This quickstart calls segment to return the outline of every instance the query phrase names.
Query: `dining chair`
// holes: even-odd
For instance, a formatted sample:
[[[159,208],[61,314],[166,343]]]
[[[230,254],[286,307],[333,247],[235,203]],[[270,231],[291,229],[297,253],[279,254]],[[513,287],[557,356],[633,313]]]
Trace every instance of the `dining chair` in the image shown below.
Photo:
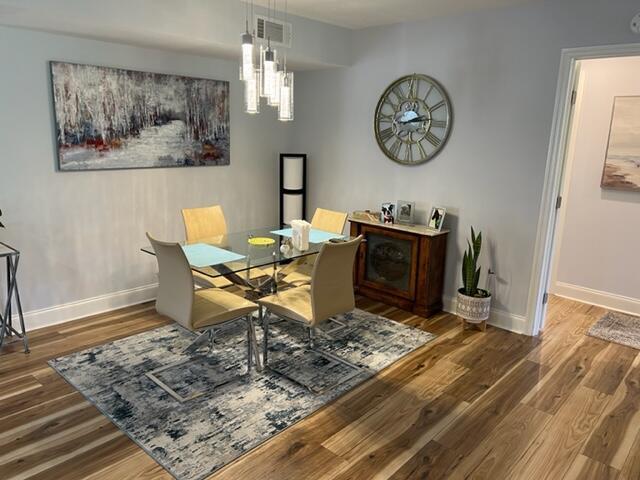
[[[157,312],[170,318],[186,329],[199,334],[183,353],[192,354],[208,342],[210,351],[212,350],[215,331],[225,330],[235,322],[245,321],[247,329],[247,374],[251,372],[253,362],[260,371],[261,367],[252,314],[258,310],[258,305],[230,292],[215,288],[194,290],[194,278],[189,263],[181,246],[177,243],[161,242],[146,234],[156,254],[159,272],[159,285],[155,304]],[[177,364],[170,364],[147,373],[148,377],[176,399],[182,402],[200,396],[202,392],[194,394],[186,399],[158,379],[157,374],[169,368],[173,368]]]
[[[182,213],[185,230],[185,234],[187,243],[208,243],[223,247],[227,233],[227,225],[223,210],[219,204],[207,207],[201,207],[182,209]],[[233,282],[223,276],[213,277],[194,270],[193,274],[196,285],[205,288],[215,287],[220,288],[231,286]],[[255,268],[249,271],[249,278],[252,279],[269,275],[263,270]],[[210,267],[206,268],[200,268],[200,270],[209,271],[213,276],[217,273]]]
[[[286,320],[290,320],[303,325],[308,330],[309,348],[320,355],[349,367],[353,372],[344,381],[358,374],[362,369],[356,365],[327,352],[316,349],[315,341],[318,326],[334,316],[352,311],[355,307],[355,301],[353,285],[353,269],[356,253],[363,237],[361,236],[349,241],[330,241],[323,245],[313,266],[310,284],[292,288],[258,300],[264,334],[263,339],[263,366],[268,366],[269,340],[269,323],[271,314]],[[308,385],[294,379],[284,372],[275,370],[279,373],[304,386],[316,394],[323,392],[312,385]]]
[[[342,235],[347,218],[347,213],[329,210],[317,207],[311,221],[311,227],[315,229]],[[311,273],[313,266],[315,256],[309,256],[295,260],[281,270],[282,279],[286,284],[299,285],[308,284],[311,279]]]
[[[342,234],[347,218],[347,213],[329,210],[317,207],[312,218],[311,223],[312,228],[338,234]]]

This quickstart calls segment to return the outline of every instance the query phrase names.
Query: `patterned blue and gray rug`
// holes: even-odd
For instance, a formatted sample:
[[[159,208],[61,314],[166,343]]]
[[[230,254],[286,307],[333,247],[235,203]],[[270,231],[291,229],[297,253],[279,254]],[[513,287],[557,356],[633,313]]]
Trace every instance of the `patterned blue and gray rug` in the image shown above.
[[[193,334],[176,325],[167,326],[53,360],[48,363],[122,430],[177,479],[186,480],[203,478],[300,420],[412,351],[434,339],[435,335],[359,310],[338,318],[348,327],[332,335],[333,339],[318,338],[318,347],[365,368],[358,375],[318,395],[269,370],[214,387],[225,380],[246,371],[246,330],[242,325],[221,334],[210,354],[202,353],[183,365],[167,369],[157,376],[183,397],[202,390],[208,393],[181,404],[151,381],[144,373],[169,364],[189,359],[180,352],[193,341]],[[270,333],[270,364],[278,364],[280,369],[289,369],[297,379],[317,385],[333,386],[352,371],[305,350],[305,330],[291,322],[274,323]],[[261,341],[261,329],[257,328],[258,340]]]

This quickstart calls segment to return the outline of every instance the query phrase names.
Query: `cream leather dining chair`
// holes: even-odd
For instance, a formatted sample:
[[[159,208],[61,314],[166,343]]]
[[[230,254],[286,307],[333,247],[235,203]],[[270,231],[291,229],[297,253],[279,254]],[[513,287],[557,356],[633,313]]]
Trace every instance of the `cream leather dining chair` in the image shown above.
[[[311,227],[315,229],[342,235],[347,218],[347,213],[329,210],[317,207],[311,221]],[[281,270],[281,275],[284,275],[282,279],[285,283],[296,285],[302,285],[310,282],[311,278],[311,273],[313,266],[314,256],[309,256],[294,261]]]
[[[188,330],[200,334],[184,352],[192,353],[209,340],[212,349],[214,331],[226,329],[231,323],[242,320],[246,322],[247,330],[247,372],[249,372],[253,363],[261,370],[261,364],[257,346],[252,314],[259,309],[257,305],[239,296],[217,288],[194,290],[194,280],[190,266],[183,250],[178,243],[161,242],[147,234],[157,258],[159,273],[159,284],[156,301],[157,312],[170,318]],[[158,380],[156,374],[174,365],[168,365],[147,373],[147,376],[175,398],[181,401],[187,400]],[[199,395],[192,395],[189,399]]]
[[[223,247],[226,241],[227,229],[226,221],[222,207],[219,204],[207,207],[201,207],[182,209],[182,214],[184,223],[186,239],[187,243],[207,243]],[[197,271],[193,273],[196,284],[201,287],[208,288],[214,287],[223,288],[231,285],[234,283],[222,276],[213,277]],[[262,269],[254,268],[249,271],[249,278],[253,279],[270,275]],[[200,268],[200,270],[210,270],[212,274],[216,273],[210,268]]]
[[[300,323],[308,329],[309,345],[315,352],[350,367],[354,372],[350,377],[362,371],[360,367],[327,352],[315,350],[316,328],[336,315],[351,312],[355,307],[355,301],[353,285],[353,268],[356,254],[363,237],[359,236],[351,241],[328,242],[323,245],[313,266],[310,284],[297,287],[258,300],[258,304],[262,307],[260,314],[264,331],[263,344],[263,364],[267,367],[269,344],[269,320],[271,314]],[[310,390],[319,393],[312,385],[303,385]],[[291,378],[283,372],[280,373]]]

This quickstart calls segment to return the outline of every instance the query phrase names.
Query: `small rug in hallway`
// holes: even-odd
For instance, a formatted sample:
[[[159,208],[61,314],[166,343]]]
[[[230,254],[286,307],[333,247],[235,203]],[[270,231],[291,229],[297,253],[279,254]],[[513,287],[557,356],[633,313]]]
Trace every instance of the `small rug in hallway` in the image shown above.
[[[305,417],[407,354],[434,339],[434,335],[361,310],[337,318],[349,326],[328,340],[318,336],[318,347],[365,368],[358,375],[320,395],[314,395],[304,388],[273,372],[253,372],[250,376],[224,384],[193,400],[180,404],[150,380],[145,373],[165,365],[188,359],[181,352],[194,339],[192,333],[176,325],[167,326],[53,360],[48,363],[99,409],[117,426],[178,480],[190,480],[203,478]],[[189,363],[163,371],[161,380],[185,398],[196,391],[202,391],[237,373],[243,373],[246,367],[246,329],[239,323],[237,328],[219,335],[211,354],[195,356]],[[333,385],[346,374],[342,366],[306,351],[305,330],[291,322],[273,323],[270,335],[270,363],[294,361],[299,377]],[[257,328],[258,341],[261,342],[261,329]]]
[[[608,312],[593,324],[587,333],[591,336],[627,346],[640,350],[640,317],[625,314],[617,312]]]

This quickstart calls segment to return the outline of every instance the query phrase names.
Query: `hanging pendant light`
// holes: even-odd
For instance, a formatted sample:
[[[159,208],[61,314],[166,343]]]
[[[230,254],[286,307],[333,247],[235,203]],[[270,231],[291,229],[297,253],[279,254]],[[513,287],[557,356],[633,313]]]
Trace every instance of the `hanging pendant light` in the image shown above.
[[[240,72],[240,80],[249,81],[253,77],[254,67],[254,49],[253,36],[247,31],[242,36],[242,48]]]
[[[261,96],[270,99],[274,92],[274,87],[277,79],[275,79],[277,70],[276,59],[277,51],[270,48],[270,39],[268,39],[267,47],[264,51],[262,63],[262,87]]]
[[[294,93],[293,89],[294,85],[294,79],[293,72],[288,72],[285,70],[282,76],[282,83],[280,91],[280,103],[278,109],[278,120],[283,121],[294,121]]]
[[[268,98],[268,106],[278,107],[280,103],[281,90],[284,73],[282,66],[279,61],[276,64],[276,71],[274,79],[274,83],[272,85],[272,90]]]
[[[245,31],[241,37],[242,44],[241,45],[240,74],[240,80],[248,81],[252,78],[255,67],[254,62],[254,40],[253,36],[249,31],[249,5],[247,1],[246,5],[245,22]],[[253,6],[251,6],[251,10],[253,13]]]
[[[244,95],[245,103],[244,101],[245,108],[245,112],[251,114],[258,114],[260,111],[260,73],[259,69],[253,70],[252,78],[245,81]]]
[[[240,77],[244,84],[244,110],[250,114],[256,114],[260,112],[260,98],[266,98],[268,105],[278,109],[278,120],[283,121],[293,121],[293,73],[287,71],[286,52],[280,63],[277,51],[271,47],[271,38],[267,36],[267,43],[265,47],[262,43],[258,46],[255,41],[256,37],[254,28],[253,34],[249,33],[249,16],[253,26],[253,0],[251,0],[251,16],[247,5],[245,32],[242,36],[242,50],[239,69]],[[271,20],[271,0],[269,0],[268,17]],[[285,26],[287,17],[287,4],[285,0]],[[283,39],[283,44],[290,44],[290,40]],[[276,9],[276,0],[274,0],[274,12]],[[283,33],[287,33],[285,28]]]

